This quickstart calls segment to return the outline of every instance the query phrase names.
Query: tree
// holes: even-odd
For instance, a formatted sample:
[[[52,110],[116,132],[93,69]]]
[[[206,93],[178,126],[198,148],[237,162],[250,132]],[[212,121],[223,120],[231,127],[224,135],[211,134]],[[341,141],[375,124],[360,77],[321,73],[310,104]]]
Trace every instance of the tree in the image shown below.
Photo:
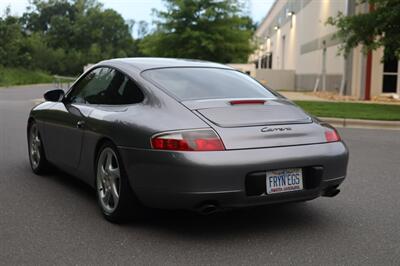
[[[115,11],[111,9],[100,10],[96,9],[89,9],[85,16],[80,16],[77,20],[74,27],[75,48],[86,51],[94,44],[98,45],[104,57],[128,56],[128,51],[133,42],[129,27],[121,16]]]
[[[21,31],[21,26],[18,22],[18,18],[12,16],[11,17],[8,10],[4,19],[0,17],[0,65],[7,66],[11,66],[15,63],[20,62],[25,60],[27,55],[24,51],[23,35]]]
[[[81,72],[83,65],[114,57],[125,57],[139,55],[137,41],[133,40],[129,23],[125,22],[121,15],[111,9],[106,9],[96,0],[33,0],[29,8],[20,19],[15,22],[13,27],[7,26],[15,36],[13,39],[23,39],[22,43],[27,45],[26,49],[22,49],[15,45],[18,51],[26,50],[32,65],[26,64],[21,66],[28,66],[40,68],[58,74],[76,74]],[[4,31],[7,36],[11,34]],[[0,57],[2,52],[0,45]]]
[[[343,13],[339,13],[336,17],[330,17],[327,22],[328,24],[337,26],[338,30],[336,37],[342,40],[343,44],[341,48],[345,55],[351,51],[351,49],[359,45],[363,45],[364,52],[375,50],[380,47],[385,47],[385,57],[389,57],[392,58],[394,56],[400,59],[400,0],[360,0],[360,3],[367,3],[372,5],[372,10],[368,13],[358,14],[349,16],[345,16]]]
[[[184,58],[191,58],[215,61],[224,63],[233,62],[242,62],[247,61],[248,56],[252,50],[252,46],[250,42],[254,29],[251,18],[242,14],[242,6],[238,0],[226,0],[222,1],[208,0],[164,0],[166,4],[166,11],[155,11],[155,14],[159,17],[159,21],[155,21],[156,29],[152,34],[146,36],[139,45],[143,53],[150,56],[158,56]]]
[[[142,20],[141,21],[140,20],[138,24],[137,35],[139,39],[141,39],[148,34],[149,30],[149,26],[147,22]]]

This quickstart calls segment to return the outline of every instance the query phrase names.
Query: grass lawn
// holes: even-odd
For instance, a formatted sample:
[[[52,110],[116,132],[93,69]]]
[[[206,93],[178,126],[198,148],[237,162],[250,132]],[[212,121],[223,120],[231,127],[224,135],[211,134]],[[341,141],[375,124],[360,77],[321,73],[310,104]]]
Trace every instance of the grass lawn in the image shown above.
[[[32,84],[45,83],[49,83],[53,82],[53,77],[49,74],[45,72],[37,70],[29,70],[18,68],[8,68],[0,67],[0,86],[10,86],[17,85]]]
[[[400,120],[400,105],[378,104],[359,103],[341,102],[329,102],[307,101],[295,101],[296,105],[297,104],[310,114],[320,117],[352,118],[355,119],[380,120]]]

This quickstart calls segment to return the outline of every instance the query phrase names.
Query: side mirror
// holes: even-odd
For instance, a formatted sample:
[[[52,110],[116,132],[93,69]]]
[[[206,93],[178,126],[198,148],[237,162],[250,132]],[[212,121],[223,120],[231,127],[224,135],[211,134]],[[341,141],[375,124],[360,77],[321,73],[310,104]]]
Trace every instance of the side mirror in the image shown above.
[[[65,94],[63,90],[59,89],[53,89],[55,90],[50,90],[45,92],[44,97],[45,100],[48,101],[54,102],[58,102],[62,100]]]

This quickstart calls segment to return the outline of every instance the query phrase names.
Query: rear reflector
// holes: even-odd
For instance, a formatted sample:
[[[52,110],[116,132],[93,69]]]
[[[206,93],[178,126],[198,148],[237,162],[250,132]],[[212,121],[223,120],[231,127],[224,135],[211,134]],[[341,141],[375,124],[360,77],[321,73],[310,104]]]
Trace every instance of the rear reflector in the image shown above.
[[[234,100],[229,102],[231,103],[229,104],[234,105],[251,104],[260,104],[262,105],[267,101],[263,100]]]
[[[151,139],[152,148],[159,150],[189,151],[220,151],[225,150],[224,146],[221,139],[218,136],[213,130],[194,130],[192,131],[184,131],[174,132],[162,134],[156,136]]]
[[[333,142],[340,141],[341,139],[341,138],[337,131],[332,127],[326,127],[325,134],[325,138],[327,142]]]

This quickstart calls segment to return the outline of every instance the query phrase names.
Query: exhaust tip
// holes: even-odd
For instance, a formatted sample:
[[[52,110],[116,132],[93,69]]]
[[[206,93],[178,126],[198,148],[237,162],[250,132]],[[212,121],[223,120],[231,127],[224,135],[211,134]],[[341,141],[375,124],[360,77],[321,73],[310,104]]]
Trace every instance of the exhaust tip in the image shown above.
[[[325,190],[322,196],[327,197],[333,197],[337,196],[340,192],[340,189],[334,188],[330,189]]]

